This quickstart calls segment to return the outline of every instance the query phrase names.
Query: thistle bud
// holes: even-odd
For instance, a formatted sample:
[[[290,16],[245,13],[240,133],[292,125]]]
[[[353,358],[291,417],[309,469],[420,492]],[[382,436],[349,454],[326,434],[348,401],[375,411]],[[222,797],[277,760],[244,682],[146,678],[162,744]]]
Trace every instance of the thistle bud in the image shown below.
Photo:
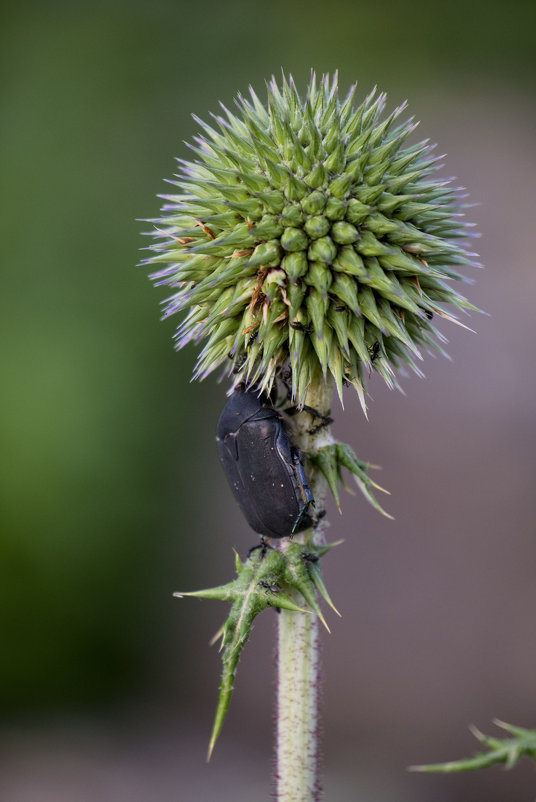
[[[324,76],[318,85],[313,75],[303,98],[298,94],[292,78],[269,83],[266,107],[251,89],[249,98],[238,96],[236,114],[227,110],[210,125],[198,120],[204,131],[192,147],[196,160],[182,162],[174,194],[163,196],[166,202],[156,228],[149,263],[155,283],[175,288],[163,315],[187,312],[176,336],[176,346],[205,341],[194,374],[201,379],[220,366],[228,377],[239,372],[241,381],[256,382],[269,389],[280,366],[292,364],[292,395],[302,405],[310,382],[331,374],[340,392],[343,383],[352,383],[363,400],[365,379],[376,370],[390,386],[396,386],[395,370],[405,364],[421,374],[413,359],[434,348],[442,351],[435,339],[444,340],[431,320],[434,316],[458,323],[445,304],[466,312],[475,308],[451,286],[460,279],[459,266],[476,266],[475,255],[465,248],[471,225],[463,220],[464,195],[447,181],[433,178],[437,167],[430,143],[405,144],[416,125],[410,120],[399,122],[405,104],[384,116],[385,95],[372,92],[360,103],[354,102],[355,86],[344,99],[339,99],[336,77]]]

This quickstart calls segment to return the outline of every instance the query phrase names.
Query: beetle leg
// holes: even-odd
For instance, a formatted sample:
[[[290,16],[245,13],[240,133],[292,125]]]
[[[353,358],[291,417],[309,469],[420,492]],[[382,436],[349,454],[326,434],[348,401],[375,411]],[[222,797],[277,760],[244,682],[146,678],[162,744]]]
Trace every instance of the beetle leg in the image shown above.
[[[310,414],[314,420],[317,419],[321,422],[307,431],[311,435],[315,434],[323,428],[328,426],[335,420],[331,417],[323,414],[317,410],[305,404],[301,409],[295,406],[284,410],[285,414],[292,416],[297,414],[303,410]]]
[[[314,500],[311,498],[304,503],[294,523],[290,536],[294,535],[304,516],[307,514],[309,506],[312,504],[314,505]]]
[[[293,446],[291,452],[292,460],[296,469],[296,473],[299,480],[303,503],[300,509],[291,531],[290,538],[298,529],[302,520],[307,513],[310,505],[314,505],[314,498],[308,485],[303,468],[300,451],[297,447]]]
[[[252,553],[257,550],[261,549],[260,559],[262,560],[266,555],[268,549],[273,549],[274,547],[270,545],[269,539],[262,535],[261,535],[259,544],[252,547],[248,550],[246,555],[248,560]]]
[[[333,418],[329,416],[324,415],[317,410],[309,406],[306,405],[302,408],[311,415],[314,423],[315,418],[316,419],[320,420],[320,423],[314,426],[309,430],[309,434],[316,434],[317,432],[333,423]]]
[[[318,433],[321,429],[327,427],[333,422],[333,418],[326,416],[320,423],[308,430],[308,433],[311,435]]]
[[[292,406],[284,410],[285,414],[292,416],[303,410],[307,412],[312,416],[313,420],[317,419],[321,422],[310,429],[308,434],[315,434],[323,428],[333,423],[333,418],[323,414],[314,408],[308,405],[302,407]],[[279,377],[287,393],[289,400],[291,396],[291,390],[290,383],[292,376],[291,368],[287,366],[281,370]]]

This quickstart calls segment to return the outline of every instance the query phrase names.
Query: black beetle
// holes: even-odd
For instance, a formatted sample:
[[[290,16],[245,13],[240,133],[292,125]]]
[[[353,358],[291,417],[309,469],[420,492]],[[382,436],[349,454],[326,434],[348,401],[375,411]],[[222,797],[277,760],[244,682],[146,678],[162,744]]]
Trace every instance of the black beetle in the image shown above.
[[[284,420],[267,399],[256,390],[239,385],[226,404],[219,419],[217,429],[217,441],[220,459],[233,493],[252,530],[266,537],[279,538],[290,536],[311,526],[312,520],[308,510],[314,500],[304,472],[300,450],[291,443]]]

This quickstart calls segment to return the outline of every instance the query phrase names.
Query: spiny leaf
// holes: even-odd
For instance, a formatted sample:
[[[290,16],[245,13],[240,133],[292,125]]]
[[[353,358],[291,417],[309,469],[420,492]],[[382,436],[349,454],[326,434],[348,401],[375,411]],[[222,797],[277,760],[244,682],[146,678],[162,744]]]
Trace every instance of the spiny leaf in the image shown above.
[[[411,766],[409,770],[419,772],[455,773],[476,770],[500,763],[505,763],[505,768],[509,769],[514,767],[523,755],[536,761],[536,730],[530,730],[510,725],[498,720],[494,720],[495,724],[516,737],[508,739],[501,739],[488,736],[481,732],[474,726],[470,728],[474,736],[487,747],[489,751],[478,754],[471,758],[443,763]]]
[[[250,635],[255,617],[267,607],[276,607],[299,613],[315,613],[329,632],[329,628],[316,599],[315,590],[319,592],[332,608],[336,611],[323,582],[318,559],[338,543],[306,549],[302,544],[287,541],[284,549],[257,550],[243,563],[235,551],[235,565],[237,577],[229,583],[200,591],[174,593],[179,598],[187,596],[231,602],[232,606],[227,618],[210,643],[214,643],[221,638],[222,666],[222,676],[218,701],[208,752],[209,760],[222,728],[231,700],[238,663],[243,649]],[[311,609],[305,609],[294,601],[289,594],[293,590],[299,592]]]
[[[386,517],[393,519],[380,505],[372,492],[373,488],[385,493],[389,492],[376,483],[368,476],[367,471],[372,466],[359,460],[349,445],[338,442],[334,442],[308,452],[307,456],[314,466],[318,468],[325,478],[340,512],[340,499],[338,486],[342,479],[342,467],[346,468],[352,473],[359,488],[371,505]]]

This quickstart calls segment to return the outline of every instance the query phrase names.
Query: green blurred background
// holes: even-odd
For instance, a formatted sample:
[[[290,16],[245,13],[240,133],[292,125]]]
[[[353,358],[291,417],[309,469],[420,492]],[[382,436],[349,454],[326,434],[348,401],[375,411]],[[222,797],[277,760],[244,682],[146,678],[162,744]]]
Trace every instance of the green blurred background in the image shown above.
[[[156,217],[164,184],[197,128],[189,113],[204,116],[252,84],[262,96],[264,80],[284,67],[303,88],[310,71],[339,71],[343,90],[358,78],[363,94],[375,84],[388,92],[391,107],[407,97],[425,135],[449,152],[446,174],[456,173],[481,205],[472,215],[482,231],[481,252],[487,267],[469,297],[493,316],[474,320],[479,337],[447,330],[455,363],[427,360],[427,382],[406,381],[406,398],[373,383],[369,425],[350,396],[345,415],[337,408],[337,430],[365,458],[385,465],[381,482],[393,491],[394,526],[348,495],[333,533],[347,541],[326,569],[332,593],[346,616],[325,645],[325,734],[327,799],[383,802],[528,799],[536,786],[532,766],[459,778],[416,777],[403,772],[408,763],[454,758],[475,750],[465,725],[474,720],[485,730],[493,716],[536,727],[534,615],[534,317],[533,216],[536,14],[533,2],[283,2],[56,2],[4,5],[1,24],[2,180],[5,201],[0,221],[4,251],[2,306],[1,524],[0,799],[12,802],[212,800],[268,799],[270,778],[274,646],[272,617],[260,621],[243,663],[228,724],[208,770],[203,761],[219,677],[218,656],[206,646],[224,613],[214,605],[172,600],[172,591],[219,583],[232,575],[232,544],[243,553],[252,537],[235,509],[215,455],[214,428],[227,389],[211,378],[199,386],[189,382],[195,351],[172,352],[173,321],[158,323],[158,294],[138,262],[143,217]]]

